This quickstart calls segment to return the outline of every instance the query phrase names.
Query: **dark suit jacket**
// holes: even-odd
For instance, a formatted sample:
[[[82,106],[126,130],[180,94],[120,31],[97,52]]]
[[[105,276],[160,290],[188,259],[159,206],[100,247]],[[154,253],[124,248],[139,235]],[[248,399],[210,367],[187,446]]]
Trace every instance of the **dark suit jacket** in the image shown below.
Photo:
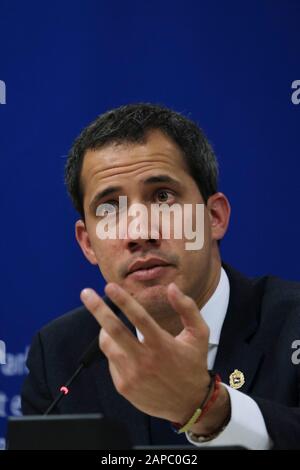
[[[300,284],[281,280],[273,277],[264,277],[252,280],[246,278],[228,266],[224,266],[230,281],[230,296],[228,309],[222,331],[214,369],[219,373],[224,383],[229,383],[229,376],[236,368],[245,374],[245,383],[240,391],[250,395],[257,403],[263,415],[270,436],[276,448],[300,448],[300,366],[292,363],[292,342],[300,337]],[[57,394],[59,389],[73,373],[83,352],[99,331],[99,326],[93,317],[83,306],[55,320],[45,327],[35,336],[30,350],[27,365],[30,371],[24,383],[22,393],[22,408],[24,414],[43,413]],[[116,391],[111,379],[106,358],[100,353],[88,368],[84,369],[72,387],[72,392],[61,401],[56,412],[61,413],[86,413],[101,412],[130,426],[129,431],[135,445],[149,445],[149,417],[136,409]]]

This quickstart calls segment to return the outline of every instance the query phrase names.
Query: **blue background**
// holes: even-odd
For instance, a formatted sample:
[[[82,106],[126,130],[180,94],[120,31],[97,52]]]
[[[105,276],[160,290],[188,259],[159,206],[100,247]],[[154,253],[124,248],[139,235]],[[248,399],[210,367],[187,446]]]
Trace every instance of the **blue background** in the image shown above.
[[[18,395],[24,372],[24,357],[34,332],[53,318],[78,305],[80,290],[89,284],[102,293],[103,281],[98,270],[86,262],[74,238],[75,214],[62,183],[65,157],[74,138],[84,126],[105,110],[128,102],[149,101],[164,104],[193,118],[201,125],[214,147],[220,163],[220,190],[226,193],[233,205],[230,229],[222,245],[223,259],[249,275],[275,274],[285,278],[300,280],[298,246],[300,235],[299,208],[299,135],[300,107],[291,102],[292,82],[300,78],[299,46],[300,42],[300,1],[252,0],[247,2],[233,1],[100,1],[56,1],[47,2],[0,0],[0,79],[6,82],[6,105],[0,105],[0,147],[1,169],[0,199],[1,217],[1,261],[0,338],[6,342],[7,365],[0,365],[0,447],[4,445],[5,415],[18,414]]]

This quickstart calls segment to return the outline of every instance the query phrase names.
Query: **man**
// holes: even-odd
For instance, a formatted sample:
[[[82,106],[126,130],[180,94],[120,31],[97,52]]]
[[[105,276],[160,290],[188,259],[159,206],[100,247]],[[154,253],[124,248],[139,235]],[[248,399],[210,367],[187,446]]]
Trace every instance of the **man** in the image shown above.
[[[229,224],[230,208],[227,198],[217,190],[217,163],[213,152],[201,130],[191,121],[166,108],[145,104],[133,104],[116,109],[102,115],[83,131],[71,148],[66,168],[66,182],[75,206],[82,217],[76,223],[76,238],[86,258],[93,264],[98,265],[107,283],[105,290],[107,298],[103,300],[91,289],[83,289],[81,296],[84,306],[56,320],[41,330],[34,340],[28,359],[29,374],[23,387],[22,404],[24,414],[43,413],[54,399],[60,387],[74,372],[79,358],[95,336],[99,333],[99,347],[103,353],[78,378],[70,393],[57,406],[57,413],[101,412],[126,424],[135,444],[161,444],[191,442],[198,446],[240,445],[254,449],[300,447],[299,368],[292,360],[292,344],[300,335],[300,285],[268,277],[250,281],[221,262],[219,244]],[[193,227],[198,225],[196,208],[203,207],[203,243],[199,249],[186,249],[187,236],[175,237],[175,226],[180,218],[175,211],[169,238],[162,235],[163,216],[151,225],[149,220],[132,230],[122,222],[132,222],[133,213],[121,208],[120,199],[125,196],[129,208],[138,203],[149,209],[162,205],[184,210],[189,205],[193,207],[191,218]],[[109,229],[123,227],[117,236],[103,236],[103,218]],[[213,368],[222,382],[212,372]]]

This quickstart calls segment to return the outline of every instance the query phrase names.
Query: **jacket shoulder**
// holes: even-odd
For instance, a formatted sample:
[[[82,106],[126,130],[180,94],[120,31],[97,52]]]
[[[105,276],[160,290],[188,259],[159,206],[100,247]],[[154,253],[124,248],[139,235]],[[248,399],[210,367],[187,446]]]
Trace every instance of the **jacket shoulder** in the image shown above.
[[[80,306],[58,317],[51,321],[47,324],[42,327],[40,331],[41,334],[47,336],[54,334],[66,334],[71,333],[72,329],[78,329],[82,327],[86,328],[87,324],[93,323],[93,317],[84,306]]]
[[[75,363],[99,332],[100,327],[95,319],[84,306],[81,306],[68,312],[52,321],[43,327],[38,333],[39,339],[44,352],[44,357],[58,360],[62,358],[65,360],[70,360],[71,363]]]
[[[264,303],[268,302],[271,306],[286,306],[289,310],[294,309],[300,308],[300,282],[284,280],[274,276],[268,276],[266,279],[264,295]]]

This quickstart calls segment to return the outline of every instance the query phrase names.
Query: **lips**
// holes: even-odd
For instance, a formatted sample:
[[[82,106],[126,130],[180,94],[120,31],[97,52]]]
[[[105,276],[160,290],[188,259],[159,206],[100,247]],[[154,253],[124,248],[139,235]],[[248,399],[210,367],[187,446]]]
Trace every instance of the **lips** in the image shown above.
[[[131,265],[130,266],[127,275],[129,275],[135,272],[163,266],[170,266],[170,263],[167,262],[159,258],[150,258],[147,260],[138,260]]]

